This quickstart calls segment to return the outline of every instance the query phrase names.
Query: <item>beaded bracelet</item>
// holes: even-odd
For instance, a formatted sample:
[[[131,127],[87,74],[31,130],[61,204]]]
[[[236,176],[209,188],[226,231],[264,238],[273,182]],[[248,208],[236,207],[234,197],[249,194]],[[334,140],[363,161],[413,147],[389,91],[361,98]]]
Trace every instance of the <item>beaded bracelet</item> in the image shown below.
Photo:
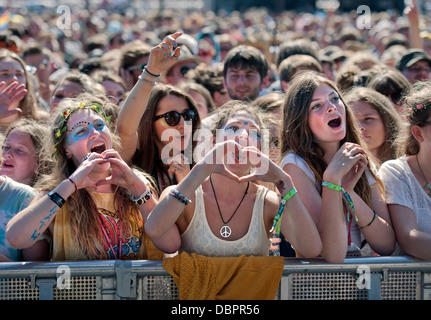
[[[280,232],[280,224],[279,222],[284,210],[286,202],[291,198],[297,193],[297,189],[294,187],[285,195],[281,201],[279,209],[276,215],[275,216],[272,228],[271,228],[270,232],[273,232],[275,228],[277,234],[281,233]]]
[[[130,196],[130,200],[137,203],[139,205],[140,205],[147,202],[151,197],[152,193],[151,189],[148,188],[147,190],[143,192],[140,196],[136,198],[131,194]]]
[[[323,186],[336,191],[342,191],[344,195],[345,200],[347,203],[348,207],[350,207],[352,213],[355,217],[355,220],[358,221],[358,219],[355,213],[355,210],[353,202],[349,194],[345,191],[343,187],[326,181],[322,181],[322,186]],[[350,222],[350,216],[351,215],[347,214],[347,222]]]
[[[191,200],[185,197],[185,196],[175,189],[172,189],[170,193],[170,195],[181,203],[186,206],[187,205],[191,202]]]

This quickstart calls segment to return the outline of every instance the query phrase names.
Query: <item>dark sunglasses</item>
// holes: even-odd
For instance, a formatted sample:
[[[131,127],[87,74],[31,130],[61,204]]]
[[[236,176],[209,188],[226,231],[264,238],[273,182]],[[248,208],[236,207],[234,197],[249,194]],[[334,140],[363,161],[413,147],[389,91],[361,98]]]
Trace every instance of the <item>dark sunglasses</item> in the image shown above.
[[[170,111],[160,115],[156,116],[155,115],[154,121],[157,121],[158,119],[165,118],[166,123],[170,126],[177,126],[180,121],[180,117],[182,116],[185,121],[189,121],[194,119],[195,115],[195,111],[188,109],[181,113],[180,113],[176,111]]]

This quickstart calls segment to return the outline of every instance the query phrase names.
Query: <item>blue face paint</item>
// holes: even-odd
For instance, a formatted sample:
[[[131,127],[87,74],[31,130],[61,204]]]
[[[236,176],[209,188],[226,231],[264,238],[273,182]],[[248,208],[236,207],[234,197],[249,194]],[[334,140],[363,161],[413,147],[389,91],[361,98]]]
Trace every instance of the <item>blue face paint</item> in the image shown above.
[[[80,122],[73,126],[71,130],[69,130],[69,132],[66,138],[66,143],[69,147],[70,146],[80,140],[86,138],[90,134],[91,130],[92,129],[93,129],[99,132],[103,131],[105,129],[106,125],[103,120],[99,119],[98,119],[91,123],[84,121]]]
[[[243,130],[245,130],[250,138],[254,140],[259,140],[261,139],[261,135],[258,129],[251,129],[241,128],[235,125],[231,125],[229,126],[224,128],[224,130],[225,134],[229,135],[238,136],[242,133]]]

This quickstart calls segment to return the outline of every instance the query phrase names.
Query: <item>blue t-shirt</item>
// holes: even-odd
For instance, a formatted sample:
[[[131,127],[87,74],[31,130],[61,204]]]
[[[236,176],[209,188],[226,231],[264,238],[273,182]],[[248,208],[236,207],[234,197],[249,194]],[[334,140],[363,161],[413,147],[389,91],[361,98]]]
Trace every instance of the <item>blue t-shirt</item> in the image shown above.
[[[19,261],[21,257],[20,250],[12,248],[6,240],[5,235],[6,228],[8,223],[17,213],[26,208],[35,195],[33,188],[27,185],[19,183],[7,177],[0,187],[0,254],[5,256],[14,261]]]

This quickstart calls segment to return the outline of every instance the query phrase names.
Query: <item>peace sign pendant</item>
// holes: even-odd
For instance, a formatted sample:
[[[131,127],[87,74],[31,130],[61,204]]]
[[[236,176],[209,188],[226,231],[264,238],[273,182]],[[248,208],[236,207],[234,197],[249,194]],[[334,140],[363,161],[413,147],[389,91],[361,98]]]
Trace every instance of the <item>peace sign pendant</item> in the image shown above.
[[[220,234],[223,238],[227,238],[231,236],[232,231],[230,227],[226,225],[223,225],[220,229]]]

